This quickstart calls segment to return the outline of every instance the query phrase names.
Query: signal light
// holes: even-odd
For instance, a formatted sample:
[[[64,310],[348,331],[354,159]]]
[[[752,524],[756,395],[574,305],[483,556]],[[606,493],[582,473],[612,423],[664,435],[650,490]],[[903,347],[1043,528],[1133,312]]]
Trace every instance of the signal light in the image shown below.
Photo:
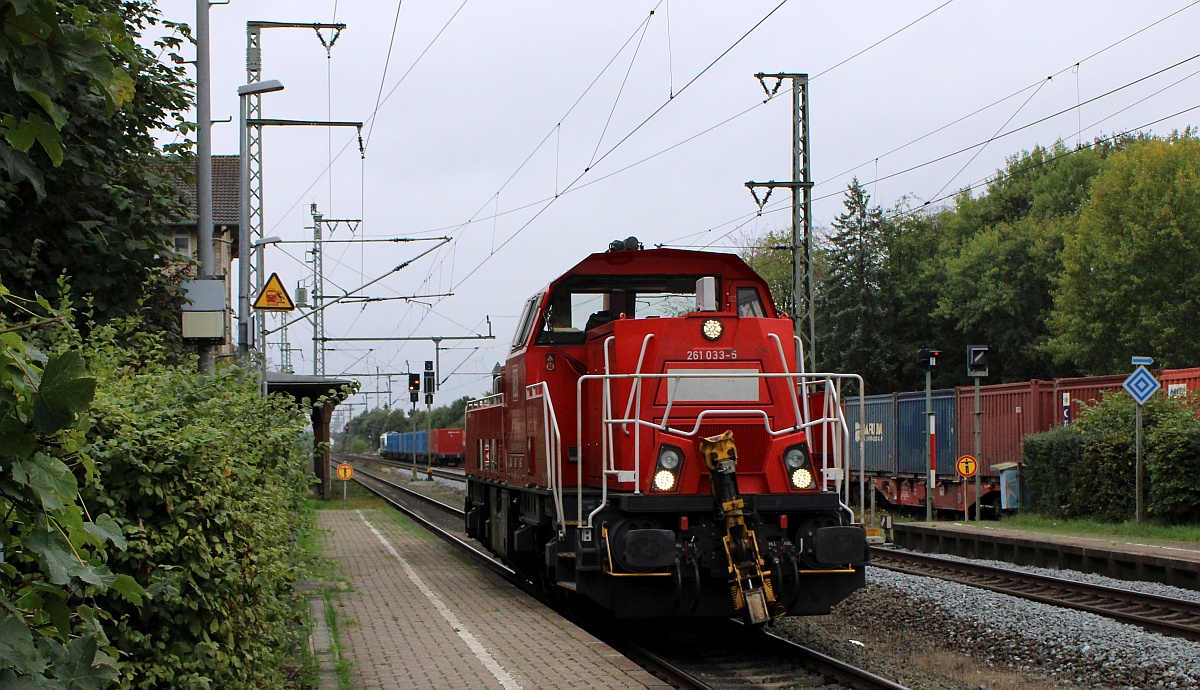
[[[421,377],[419,374],[411,373],[408,376],[409,382],[408,386],[408,390],[413,391],[419,391],[421,386]]]
[[[345,424],[344,429],[344,433],[349,433],[350,429],[350,425],[349,424]]]
[[[937,368],[937,360],[940,355],[940,351],[935,349],[927,348],[923,348],[917,351],[915,360],[918,367],[930,370]]]

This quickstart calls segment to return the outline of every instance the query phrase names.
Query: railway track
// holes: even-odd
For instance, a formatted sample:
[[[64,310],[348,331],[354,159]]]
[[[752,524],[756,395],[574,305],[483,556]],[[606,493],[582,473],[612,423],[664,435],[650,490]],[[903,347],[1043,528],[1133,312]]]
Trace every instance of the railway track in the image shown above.
[[[384,466],[395,467],[407,470],[414,470],[418,475],[432,476],[457,482],[465,482],[465,475],[463,469],[448,469],[444,467],[430,467],[425,464],[386,459],[379,456],[342,453],[333,453],[332,458],[354,463],[371,463]]]
[[[767,687],[780,688],[850,688],[856,690],[906,690],[903,686],[764,631],[731,620],[711,621],[664,622],[654,625],[637,624],[633,636],[627,623],[595,620],[565,612],[574,622],[675,687],[703,690],[724,690]],[[353,480],[473,559],[541,601],[554,606],[533,584],[525,581],[466,538],[461,529],[464,511],[403,486],[363,467],[364,461],[376,462],[378,458],[358,456]]]
[[[687,682],[688,686],[713,690],[742,690],[746,688],[816,688],[870,690],[906,690],[903,686],[759,628],[754,628],[733,620],[698,620],[657,624],[639,623],[632,634],[628,627],[619,629],[611,640],[598,635],[616,649],[635,659],[647,659]]]
[[[1053,577],[924,554],[872,547],[871,566],[922,576],[934,577],[1061,607],[1086,611],[1138,626],[1159,633],[1200,641],[1200,604],[1190,601]]]

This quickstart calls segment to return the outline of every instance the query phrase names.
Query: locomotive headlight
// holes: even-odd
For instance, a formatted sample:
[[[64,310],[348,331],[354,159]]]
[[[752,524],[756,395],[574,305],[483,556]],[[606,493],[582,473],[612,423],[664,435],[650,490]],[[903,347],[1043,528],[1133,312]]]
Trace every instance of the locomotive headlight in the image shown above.
[[[806,489],[814,487],[814,480],[811,461],[806,443],[801,443],[787,448],[784,453],[782,458],[788,478],[793,488],[798,489]]]
[[[793,486],[798,489],[803,489],[810,488],[813,483],[813,478],[811,473],[808,469],[800,468],[791,473],[791,481]]]
[[[681,455],[678,450],[670,446],[664,446],[659,453],[658,464],[660,468],[673,471],[679,466],[681,459]]]
[[[683,450],[675,445],[665,445],[660,446],[651,489],[655,491],[674,491],[677,487],[684,455]]]
[[[723,334],[723,325],[718,319],[708,319],[702,323],[702,335],[707,339],[711,341],[717,340]]]
[[[654,486],[657,491],[670,491],[675,487],[676,481],[675,475],[671,471],[659,469],[654,476]]]
[[[788,469],[793,471],[802,467],[806,459],[803,452],[800,447],[794,447],[787,450],[784,455],[784,461],[785,465]]]

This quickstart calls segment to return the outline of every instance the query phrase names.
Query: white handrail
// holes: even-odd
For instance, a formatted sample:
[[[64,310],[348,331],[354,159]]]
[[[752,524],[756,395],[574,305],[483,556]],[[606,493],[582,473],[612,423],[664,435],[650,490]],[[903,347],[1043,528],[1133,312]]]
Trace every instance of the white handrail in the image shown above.
[[[767,433],[775,436],[820,425],[832,425],[831,433],[848,439],[848,425],[841,411],[840,397],[832,384],[834,380],[851,379],[858,381],[860,393],[860,417],[865,406],[862,377],[856,374],[789,372],[765,372],[748,369],[744,371],[673,370],[669,373],[589,374],[579,377],[576,382],[577,441],[581,448],[577,466],[577,524],[592,528],[596,515],[608,505],[608,476],[617,474],[615,443],[611,432],[616,425],[634,425],[635,447],[634,460],[635,493],[640,493],[640,430],[642,425],[684,436],[696,436],[706,416],[761,416]],[[668,408],[661,423],[655,423],[641,419],[641,402],[644,379],[728,379],[732,378],[774,379],[781,378],[797,381],[788,385],[794,394],[796,384],[801,386],[806,401],[808,385],[823,385],[830,394],[825,396],[825,404],[821,419],[812,419],[806,402],[803,413],[804,422],[775,431],[766,410],[747,408],[709,409],[698,414],[691,430],[675,429],[670,426],[669,409],[673,396],[668,395]],[[582,450],[583,434],[583,387],[587,381],[601,381],[603,385],[601,445],[601,495],[599,505],[588,514],[585,524],[583,516]],[[611,381],[623,379],[631,380],[636,394],[635,417],[612,418],[611,395]],[[609,347],[615,339],[610,335],[604,345],[606,372],[611,372]],[[834,452],[835,466],[844,471],[842,454]],[[832,440],[827,433],[823,438],[823,452],[828,458],[828,447]],[[860,467],[860,486],[865,477]],[[841,494],[841,478],[836,491]]]
[[[799,353],[798,360],[798,368],[800,373],[806,373],[805,356],[804,348],[802,339],[797,335],[793,336]],[[810,406],[808,396],[807,383],[803,379],[801,389],[803,404],[803,413],[807,422],[810,415]]]
[[[527,398],[532,396],[533,391],[540,389],[540,396],[543,401],[543,412],[544,442],[546,450],[547,475],[556,510],[556,524],[560,537],[565,533],[565,517],[562,497],[563,489],[561,461],[562,457],[562,439],[553,402],[547,383],[543,381],[526,387]]]
[[[808,403],[807,394],[807,390],[804,391],[804,398],[805,410],[801,413],[794,386],[789,385],[789,391],[795,412],[798,424],[808,420],[808,412],[807,407]],[[775,333],[768,333],[768,337],[775,342],[782,364],[783,372],[789,373],[788,362],[783,350],[780,338]]]
[[[642,367],[649,342],[654,337],[654,333],[647,333],[643,340],[636,367],[633,373],[641,373]],[[625,417],[629,417],[629,413],[635,402],[635,398],[640,396],[640,386],[633,386],[631,389],[624,414]],[[606,364],[605,373],[611,373],[608,366],[608,361],[606,357]],[[628,436],[628,429],[624,431]],[[640,398],[638,402],[640,405]]]

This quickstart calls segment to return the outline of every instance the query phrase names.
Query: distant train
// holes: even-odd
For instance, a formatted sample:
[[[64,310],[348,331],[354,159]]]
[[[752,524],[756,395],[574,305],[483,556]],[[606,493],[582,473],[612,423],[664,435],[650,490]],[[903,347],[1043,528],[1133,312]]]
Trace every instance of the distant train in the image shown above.
[[[937,487],[931,496],[936,510],[974,513],[977,504],[985,515],[1019,507],[1019,474],[1025,437],[1074,421],[1082,404],[1098,400],[1103,391],[1118,391],[1127,375],[1082,377],[980,386],[981,453],[978,459],[982,490],[976,502],[974,480],[963,482],[954,470],[957,457],[974,454],[974,388],[970,386],[932,391],[932,405],[935,421],[935,456]],[[925,399],[923,391],[868,396],[861,418],[856,406],[846,404],[846,417],[856,437],[862,436],[865,459],[865,472],[884,507],[924,507],[930,460],[925,449]],[[1160,395],[1176,395],[1183,391],[1200,389],[1200,368],[1160,370],[1156,375],[1162,386]],[[850,470],[857,475],[861,465],[858,443],[850,444]]]
[[[821,615],[863,585],[869,553],[866,531],[838,491],[845,488],[844,457],[820,449],[841,446],[849,436],[832,381],[853,376],[804,374],[792,320],[776,313],[766,283],[737,255],[666,249],[645,250],[631,237],[585,259],[527,300],[493,395],[469,403],[466,415],[466,531],[519,573],[566,598],[583,598],[619,617],[740,617],[755,625],[786,615]]]
[[[441,428],[426,431],[406,432],[387,432],[380,436],[378,452],[380,456],[388,459],[439,465],[462,465],[464,461],[464,433],[462,429],[452,428]]]

